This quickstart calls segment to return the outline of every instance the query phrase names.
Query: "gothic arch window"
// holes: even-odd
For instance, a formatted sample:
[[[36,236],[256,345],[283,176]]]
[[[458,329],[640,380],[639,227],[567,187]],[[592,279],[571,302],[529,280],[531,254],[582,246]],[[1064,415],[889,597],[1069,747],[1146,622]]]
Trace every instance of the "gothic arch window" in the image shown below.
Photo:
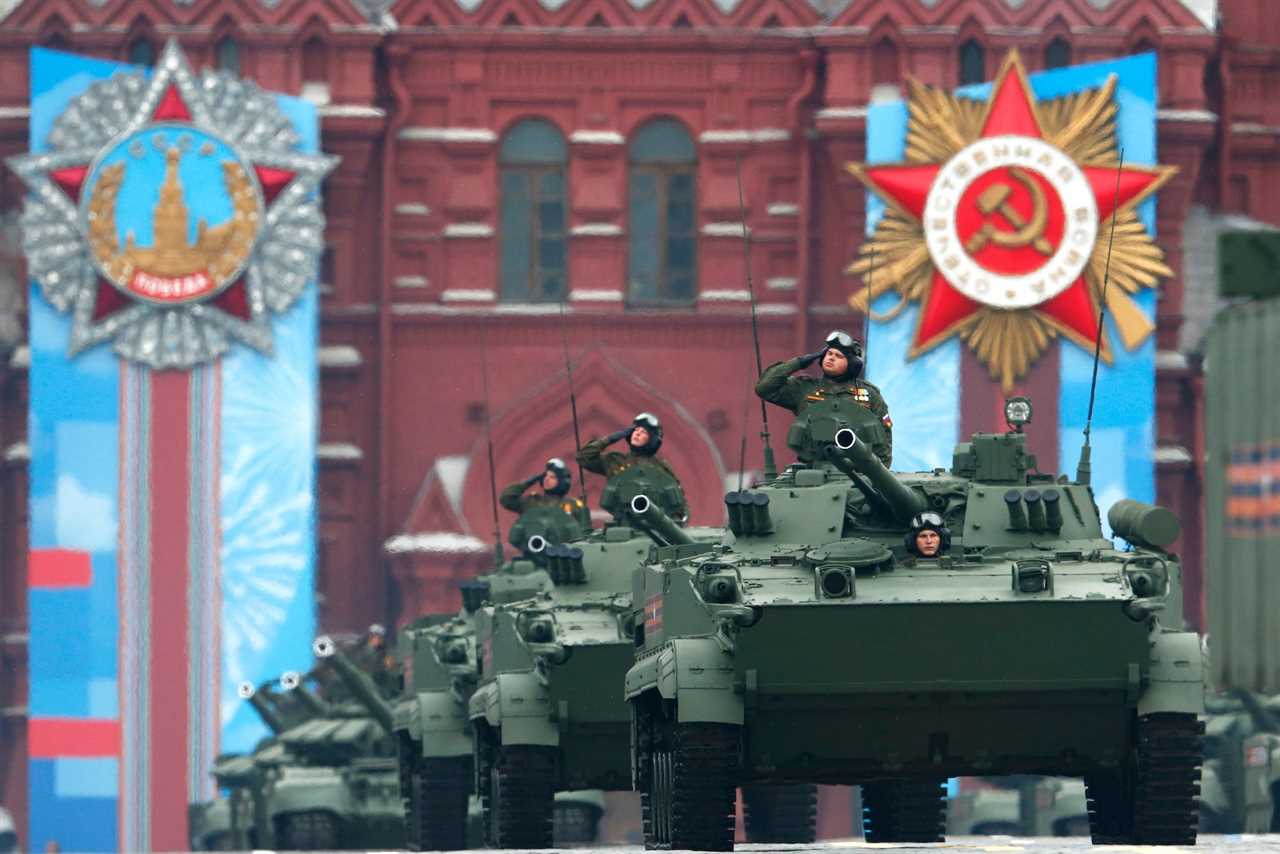
[[[241,69],[240,60],[240,49],[238,44],[232,37],[228,36],[219,40],[215,47],[215,64],[218,69],[238,75]]]
[[[697,161],[693,139],[682,124],[672,119],[655,119],[636,130],[629,144],[628,301],[633,304],[690,303],[695,299],[696,272],[696,183]]]
[[[1046,48],[1044,55],[1044,68],[1049,69],[1065,67],[1071,64],[1071,47],[1065,38],[1060,36],[1053,39]]]
[[[567,252],[566,169],[568,150],[564,135],[549,121],[529,118],[517,124],[504,135],[499,152],[500,180],[500,252],[501,300],[518,302],[558,301],[567,291]]]
[[[871,61],[873,85],[898,85],[900,81],[898,50],[893,40],[886,36],[875,43],[872,49]]]
[[[328,62],[327,49],[323,41],[318,36],[313,36],[304,42],[301,53],[302,78],[303,82],[327,82],[328,78],[327,69]]]
[[[959,56],[959,81],[961,85],[975,84],[984,82],[986,78],[986,62],[985,49],[980,42],[975,39],[970,39],[961,44]]]
[[[150,67],[154,65],[156,56],[154,47],[150,41],[143,37],[139,37],[130,43],[128,47],[128,61],[132,64]]]

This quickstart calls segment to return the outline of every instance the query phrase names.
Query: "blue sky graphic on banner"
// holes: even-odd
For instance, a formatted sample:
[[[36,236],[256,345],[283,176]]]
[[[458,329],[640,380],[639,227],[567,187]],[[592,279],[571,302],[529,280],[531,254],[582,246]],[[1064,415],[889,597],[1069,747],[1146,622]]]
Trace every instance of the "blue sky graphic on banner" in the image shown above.
[[[122,756],[129,756],[129,737],[120,735],[122,698],[135,688],[121,682],[122,633],[133,629],[121,625],[122,521],[122,399],[128,398],[123,364],[107,343],[68,358],[71,317],[55,310],[33,284],[30,294],[30,531],[32,560],[58,563],[45,583],[34,572],[30,593],[30,710],[33,740],[41,727],[71,727],[72,737],[30,755],[28,846],[37,851],[55,839],[63,850],[115,851],[120,848],[126,797],[120,788]],[[314,282],[288,310],[272,318],[273,353],[267,357],[237,345],[220,362],[220,405],[214,426],[219,444],[220,530],[199,532],[220,542],[220,741],[222,751],[249,749],[266,731],[235,690],[241,679],[256,682],[309,666],[314,633],[315,475],[318,385],[318,299]],[[55,120],[92,85],[130,66],[34,48],[31,54],[31,153],[43,153]],[[319,151],[316,107],[300,99],[275,96],[301,139],[300,152]],[[192,777],[208,781],[203,762]],[[215,441],[202,432],[195,443]]]
[[[914,303],[889,322],[871,322],[868,378],[881,388],[893,414],[895,469],[910,470],[949,465],[960,427],[960,341],[954,337],[913,361],[906,361],[919,309]],[[1100,367],[1092,433],[1093,485],[1105,521],[1106,508],[1122,497],[1154,501],[1154,336],[1131,352],[1120,345],[1116,327],[1107,317],[1114,364]],[[1128,165],[1156,164],[1156,58],[1152,53],[1127,58],[1035,73],[1028,76],[1037,99],[1051,98],[1103,85],[1109,75],[1116,75],[1117,137]],[[1093,354],[1059,338],[1060,376],[1058,437],[1060,468],[1073,475],[1087,410]],[[908,114],[904,101],[872,105],[867,116],[867,163],[899,162],[904,159]],[[885,208],[884,202],[870,192],[867,196],[867,234],[872,234]],[[1144,201],[1136,210],[1150,234],[1155,235],[1155,198]],[[1144,288],[1132,297],[1150,319],[1154,317],[1156,294]],[[986,100],[992,90],[989,83],[956,90],[961,95]],[[875,312],[883,314],[898,304],[898,294],[886,293],[875,302]],[[1103,223],[1098,239],[1104,241],[1109,223]],[[1036,424],[1032,429],[1050,429],[1050,425]]]

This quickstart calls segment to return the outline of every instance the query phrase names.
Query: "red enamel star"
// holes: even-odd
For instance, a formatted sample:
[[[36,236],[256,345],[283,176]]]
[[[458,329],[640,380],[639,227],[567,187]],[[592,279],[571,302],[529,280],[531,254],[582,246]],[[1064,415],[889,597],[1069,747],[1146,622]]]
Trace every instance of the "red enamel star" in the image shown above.
[[[165,89],[150,118],[150,122],[192,122],[192,112],[175,82]],[[241,276],[209,300],[208,304],[242,320],[251,319],[245,279]],[[73,204],[79,204],[84,185],[89,176],[90,167],[87,162],[50,170],[48,174],[51,181],[66,194]],[[92,320],[97,322],[133,304],[129,298],[103,277],[98,277]],[[297,175],[293,171],[254,164],[253,168],[258,179],[266,206],[270,205]]]
[[[917,225],[927,237],[932,269],[912,344],[911,357],[923,353],[969,325],[980,310],[1030,311],[1079,345],[1092,348],[1098,333],[1098,310],[1093,290],[1087,280],[1088,256],[1098,241],[1106,241],[1114,213],[1123,214],[1148,197],[1173,176],[1174,169],[1078,163],[1048,142],[1023,64],[1014,50],[1004,61],[974,137],[961,139],[961,127],[950,128],[951,159],[889,165],[851,165],[847,168],[896,211]],[[1026,153],[1025,162],[1008,153],[1013,149]]]

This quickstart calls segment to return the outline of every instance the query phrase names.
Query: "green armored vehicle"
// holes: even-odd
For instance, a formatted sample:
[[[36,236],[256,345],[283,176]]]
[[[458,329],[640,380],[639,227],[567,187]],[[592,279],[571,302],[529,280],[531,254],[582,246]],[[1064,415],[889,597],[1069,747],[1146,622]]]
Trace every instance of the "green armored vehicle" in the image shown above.
[[[1202,775],[1200,830],[1209,833],[1258,833],[1280,832],[1280,698],[1261,698],[1243,690],[1211,696],[1207,701],[1205,758]]]
[[[266,788],[266,813],[278,847],[294,850],[327,850],[343,848],[386,848],[402,846],[405,835],[397,765],[389,709],[385,715],[375,715],[355,697],[342,697],[330,688],[331,702],[316,696],[297,674],[291,673],[281,677],[283,687],[313,709],[314,718],[280,733],[278,738],[287,755]]]
[[[678,551],[702,539],[721,539],[722,529],[684,530],[649,500],[646,491],[660,493],[662,486],[637,468],[611,479],[602,499],[620,522],[570,544],[547,547],[543,555],[555,589],[527,600],[483,608],[477,615],[477,637],[481,652],[480,683],[469,704],[476,756],[476,790],[484,806],[488,844],[503,848],[539,848],[553,845],[556,791],[581,789],[630,789],[630,771],[627,756],[630,722],[619,679],[632,660],[632,637],[626,622],[631,609],[630,582],[633,569],[643,563],[655,544]]]
[[[550,577],[532,561],[521,558],[503,565],[499,571],[461,585],[463,608],[457,616],[433,615],[421,618],[402,630],[400,637],[400,658],[404,671],[404,694],[393,710],[393,729],[397,744],[400,790],[409,846],[416,850],[453,850],[469,847],[468,818],[480,808],[472,800],[474,780],[472,735],[466,707],[478,680],[474,614],[484,601],[513,601],[552,587]],[[539,553],[546,548],[545,537],[530,533],[529,550]]]
[[[1094,842],[1187,843],[1195,840],[1203,710],[1202,659],[1198,636],[1180,630],[1180,566],[1164,549],[1179,533],[1173,515],[1157,507],[1120,501],[1109,514],[1110,527],[1132,546],[1121,550],[1105,537],[1089,484],[1038,473],[1018,425],[1005,434],[977,434],[957,446],[951,469],[893,475],[870,453],[868,409],[834,400],[805,410],[788,435],[802,462],[760,488],[725,496],[734,543],[663,555],[634,574],[635,663],[625,676],[625,694],[632,707],[634,784],[641,793],[647,846],[676,849],[729,850],[733,844],[734,788],[743,784],[860,783],[868,842],[941,841],[945,816],[942,785],[952,775],[1047,774],[1085,778]],[[927,522],[943,534],[941,556],[921,557],[908,533]]]

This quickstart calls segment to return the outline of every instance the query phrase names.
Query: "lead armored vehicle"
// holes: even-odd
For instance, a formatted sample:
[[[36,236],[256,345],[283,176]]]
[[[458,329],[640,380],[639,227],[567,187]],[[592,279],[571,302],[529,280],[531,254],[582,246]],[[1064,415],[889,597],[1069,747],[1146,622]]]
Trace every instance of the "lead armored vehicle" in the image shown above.
[[[861,784],[868,842],[934,842],[942,839],[945,814],[942,783],[951,776],[1039,774],[1085,778],[1094,842],[1189,843],[1195,840],[1204,705],[1199,638],[1181,629],[1180,566],[1166,547],[1178,536],[1177,520],[1161,508],[1124,500],[1109,512],[1110,528],[1130,544],[1122,550],[1105,536],[1088,481],[1040,474],[1027,450],[1017,407],[1010,410],[1011,432],[976,435],[956,447],[951,468],[907,475],[889,472],[869,450],[864,408],[836,401],[808,408],[787,436],[802,461],[760,488],[726,495],[733,544],[698,546],[699,554],[665,555],[634,573],[634,659],[624,689],[632,711],[632,767],[642,802],[648,847],[728,851],[733,845],[734,788],[742,784]],[[925,511],[942,517],[950,542],[940,558],[910,554],[912,519]]]

